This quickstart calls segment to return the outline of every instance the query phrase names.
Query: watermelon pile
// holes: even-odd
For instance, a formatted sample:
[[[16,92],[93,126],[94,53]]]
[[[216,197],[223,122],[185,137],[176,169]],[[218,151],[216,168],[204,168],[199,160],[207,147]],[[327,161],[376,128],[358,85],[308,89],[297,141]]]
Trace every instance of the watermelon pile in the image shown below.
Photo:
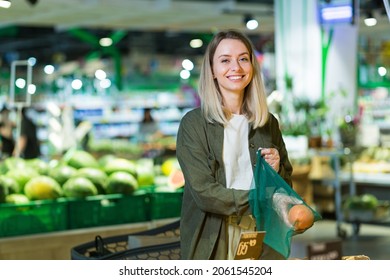
[[[161,166],[155,166],[152,159],[142,158],[138,160],[132,160],[112,155],[106,155],[100,158],[96,158],[91,154],[83,150],[73,149],[66,152],[61,159],[47,162],[41,159],[26,160],[19,158],[10,157],[0,162],[0,203],[21,203],[34,200],[53,200],[61,197],[74,198],[83,198],[103,194],[122,194],[131,195],[143,189],[145,190],[152,187],[157,191],[174,191],[184,186],[184,177],[176,158],[169,158],[164,161]]]

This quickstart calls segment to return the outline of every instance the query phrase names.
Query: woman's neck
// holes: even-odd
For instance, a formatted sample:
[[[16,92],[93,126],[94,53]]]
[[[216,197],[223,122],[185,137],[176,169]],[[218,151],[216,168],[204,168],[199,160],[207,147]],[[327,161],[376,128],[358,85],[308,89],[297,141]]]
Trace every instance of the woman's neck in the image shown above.
[[[242,112],[242,104],[243,100],[242,95],[239,95],[231,93],[232,94],[224,94],[224,106],[233,114],[241,114]]]

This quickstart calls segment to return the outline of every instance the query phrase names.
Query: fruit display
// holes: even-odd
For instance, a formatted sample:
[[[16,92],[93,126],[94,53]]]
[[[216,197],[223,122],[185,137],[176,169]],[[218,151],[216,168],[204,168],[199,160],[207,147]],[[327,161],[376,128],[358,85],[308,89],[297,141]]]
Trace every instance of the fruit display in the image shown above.
[[[7,195],[16,194],[23,194],[30,200],[54,200],[61,197],[70,198],[84,198],[90,196],[109,194],[121,194],[130,195],[141,189],[147,189],[151,187],[156,191],[175,191],[184,186],[184,177],[176,157],[170,157],[164,160],[161,165],[154,166],[153,159],[147,158],[141,158],[133,160],[116,156],[112,154],[107,154],[97,158],[87,151],[75,149],[70,149],[61,158],[47,162],[41,159],[26,160],[12,157],[3,160],[0,164],[0,169],[3,173],[0,177],[0,203],[5,203]],[[19,201],[10,199],[9,201]]]
[[[352,163],[347,163],[344,170],[349,171],[351,167],[350,165],[352,164],[352,170],[356,173],[390,173],[390,147],[371,147],[363,149],[357,156],[356,160]]]
[[[344,202],[343,207],[346,209],[352,209],[367,210],[371,210],[375,209],[378,205],[378,199],[374,195],[366,193],[367,194],[348,196]]]
[[[343,210],[345,218],[351,221],[356,221],[365,222],[387,220],[390,216],[390,205],[389,201],[382,200],[378,200],[376,196],[368,193],[365,193],[360,195],[352,195],[345,198],[342,205]]]
[[[140,158],[136,160],[132,160],[107,153],[99,158],[85,151],[77,150],[70,150],[61,158],[57,158],[46,162],[40,159],[26,160],[19,158],[8,158],[0,163],[0,229],[0,237],[39,233],[44,232],[138,222],[165,218],[178,217],[181,210],[182,188],[184,184],[184,177],[175,158],[170,158],[158,161],[161,165],[150,158]]]

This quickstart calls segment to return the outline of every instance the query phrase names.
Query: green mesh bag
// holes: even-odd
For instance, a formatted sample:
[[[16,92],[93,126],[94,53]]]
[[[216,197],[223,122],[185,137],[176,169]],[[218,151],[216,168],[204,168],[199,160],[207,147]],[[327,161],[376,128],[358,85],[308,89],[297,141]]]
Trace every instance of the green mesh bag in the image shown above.
[[[257,230],[266,232],[264,243],[268,245],[287,259],[290,255],[291,243],[291,239],[293,235],[304,232],[305,231],[298,232],[294,230],[294,226],[288,220],[288,212],[293,205],[302,204],[308,207],[312,212],[314,216],[314,222],[322,219],[321,215],[304,202],[303,200],[284,180],[265,160],[261,155],[260,151],[258,151],[253,183],[249,193],[249,202],[252,213],[256,221]]]

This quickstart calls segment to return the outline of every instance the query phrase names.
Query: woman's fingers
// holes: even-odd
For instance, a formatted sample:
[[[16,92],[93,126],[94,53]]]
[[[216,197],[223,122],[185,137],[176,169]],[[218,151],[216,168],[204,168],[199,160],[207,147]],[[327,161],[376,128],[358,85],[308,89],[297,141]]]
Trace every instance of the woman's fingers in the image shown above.
[[[261,154],[269,165],[275,170],[278,172],[279,170],[280,158],[278,150],[274,148],[265,148],[261,149]]]

